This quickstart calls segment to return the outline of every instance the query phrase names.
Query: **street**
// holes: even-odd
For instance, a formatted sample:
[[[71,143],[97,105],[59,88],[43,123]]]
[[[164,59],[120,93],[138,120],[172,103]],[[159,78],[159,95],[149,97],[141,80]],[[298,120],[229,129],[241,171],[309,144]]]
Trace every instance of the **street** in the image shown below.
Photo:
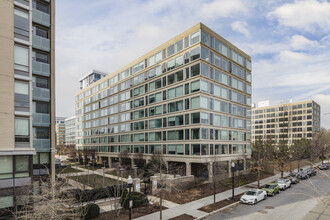
[[[303,180],[299,183],[284,191],[274,197],[268,197],[266,200],[262,201],[255,205],[240,204],[236,207],[232,209],[207,218],[208,220],[225,219],[282,219],[303,219],[314,206],[318,204],[320,197],[330,194],[330,170],[324,171],[317,171],[317,175],[307,180]]]

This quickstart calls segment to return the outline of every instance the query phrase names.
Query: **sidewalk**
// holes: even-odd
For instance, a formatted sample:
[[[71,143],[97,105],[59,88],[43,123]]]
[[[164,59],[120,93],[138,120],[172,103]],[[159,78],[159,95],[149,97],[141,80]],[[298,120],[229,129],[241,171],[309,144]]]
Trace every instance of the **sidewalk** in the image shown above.
[[[208,205],[213,204],[213,195],[210,196],[181,205],[177,204],[177,205],[167,209],[162,212],[163,219],[168,219],[176,217],[181,215],[186,214],[190,215],[196,218],[201,217],[208,213],[197,210],[204,206]],[[252,188],[247,186],[257,186],[257,181],[247,184],[240,187],[235,188],[235,195],[243,193]],[[229,198],[232,194],[232,190],[228,190],[223,192],[216,194],[216,201],[220,201]],[[137,220],[152,220],[159,219],[159,211],[151,214],[137,218]],[[273,176],[260,180],[260,186],[276,180],[281,177],[280,173]],[[304,169],[310,166],[306,166],[304,167],[300,167]],[[290,173],[284,173],[284,176],[288,175]],[[163,202],[164,204],[164,199]],[[133,211],[134,213],[134,208]]]
[[[105,172],[104,176],[109,178],[117,180],[119,177],[120,182],[121,181],[121,177],[115,176],[116,175],[106,174]],[[92,174],[96,174],[102,176],[103,176],[103,172],[90,170],[89,169],[89,173]],[[81,167],[77,167],[78,170],[84,171],[85,172],[83,173],[88,172],[88,169],[83,168]],[[127,179],[126,178],[122,178],[123,182],[127,182]],[[88,173],[84,174],[87,175],[87,174]],[[74,168],[76,168],[75,166]]]
[[[303,219],[304,220],[323,220],[330,219],[330,194],[329,194],[322,199],[322,203],[320,202],[316,205],[314,207]]]

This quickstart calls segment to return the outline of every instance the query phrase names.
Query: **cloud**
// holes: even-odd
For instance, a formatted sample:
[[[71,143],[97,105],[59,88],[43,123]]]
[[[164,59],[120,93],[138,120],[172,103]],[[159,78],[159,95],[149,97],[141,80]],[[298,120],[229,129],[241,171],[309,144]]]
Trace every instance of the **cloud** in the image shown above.
[[[297,0],[292,3],[288,3],[280,6],[275,9],[267,14],[268,19],[274,19],[278,21],[280,25],[293,28],[304,31],[309,32],[313,32],[317,30],[320,30],[326,33],[330,31],[330,2],[323,0],[324,1],[312,0],[307,0],[299,1]]]
[[[317,41],[313,40],[313,41],[308,39],[305,37],[301,35],[296,35],[298,34],[294,35],[293,35],[291,39],[291,43],[290,45],[293,49],[298,50],[305,50],[311,48],[319,47],[319,43]]]
[[[241,13],[245,14],[248,12],[248,8],[247,1],[239,0],[216,0],[202,5],[198,11],[198,14],[203,17],[215,19],[221,17],[229,17],[237,15],[237,13]]]
[[[236,21],[232,23],[231,26],[233,30],[239,32],[243,34],[247,37],[250,38],[251,36],[251,35],[247,27],[247,23],[244,21]]]

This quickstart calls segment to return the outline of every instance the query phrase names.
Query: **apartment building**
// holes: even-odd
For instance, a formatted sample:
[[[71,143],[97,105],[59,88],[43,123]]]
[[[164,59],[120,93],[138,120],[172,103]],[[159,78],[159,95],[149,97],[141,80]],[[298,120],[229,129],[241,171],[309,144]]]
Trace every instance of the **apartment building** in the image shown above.
[[[49,172],[53,174],[53,150],[55,146],[54,103],[54,11],[54,0],[0,0],[0,7],[0,123],[0,216],[4,217],[4,211],[11,208],[19,209],[26,198],[27,191],[22,190],[30,187],[38,191],[41,177],[48,176]]]
[[[68,145],[75,145],[75,116],[68,118],[65,121],[65,144]]]
[[[303,138],[312,139],[314,133],[320,131],[320,105],[312,100],[299,102],[283,104],[271,106],[267,105],[262,107],[252,108],[252,138],[253,142],[257,139],[265,140],[269,139],[273,140],[277,142],[280,140],[286,140],[290,145],[296,140]]]
[[[130,165],[147,163],[155,152],[160,152],[169,167],[182,166],[185,174],[205,178],[212,178],[212,169],[213,163],[219,168],[215,170],[228,178],[231,162],[236,162],[238,170],[244,170],[249,165],[245,161],[250,158],[251,150],[251,57],[204,25],[199,23],[132,62],[83,89],[76,94],[76,149],[95,151],[99,162],[106,161],[110,167],[119,162]]]
[[[66,131],[65,122],[66,118],[64,117],[56,117],[55,129],[56,145],[57,146],[64,145],[66,144],[65,131]]]
[[[82,89],[86,88],[92,84],[93,83],[99,80],[107,75],[108,74],[98,70],[93,70],[91,73],[85,76],[79,81],[80,85],[80,89]]]

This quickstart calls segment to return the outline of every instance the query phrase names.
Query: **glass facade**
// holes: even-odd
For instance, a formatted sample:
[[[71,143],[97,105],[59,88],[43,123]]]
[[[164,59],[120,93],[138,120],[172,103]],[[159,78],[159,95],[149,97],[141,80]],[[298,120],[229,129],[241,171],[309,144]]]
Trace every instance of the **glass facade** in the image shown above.
[[[77,149],[95,149],[97,153],[107,152],[109,157],[123,151],[122,145],[129,154],[142,153],[149,155],[158,150],[170,158],[192,156],[201,156],[210,157],[210,155],[225,154],[240,155],[250,152],[251,122],[251,99],[251,71],[247,65],[249,57],[232,45],[222,41],[217,35],[210,34],[203,30],[195,30],[181,39],[174,40],[175,44],[165,44],[162,50],[154,51],[153,55],[144,60],[137,60],[136,64],[129,67],[129,75],[124,79],[120,79],[120,73],[114,73],[78,93],[76,99],[77,133],[84,134],[77,137]],[[100,89],[100,85],[106,81],[108,86]],[[126,86],[121,86],[124,81]]]

